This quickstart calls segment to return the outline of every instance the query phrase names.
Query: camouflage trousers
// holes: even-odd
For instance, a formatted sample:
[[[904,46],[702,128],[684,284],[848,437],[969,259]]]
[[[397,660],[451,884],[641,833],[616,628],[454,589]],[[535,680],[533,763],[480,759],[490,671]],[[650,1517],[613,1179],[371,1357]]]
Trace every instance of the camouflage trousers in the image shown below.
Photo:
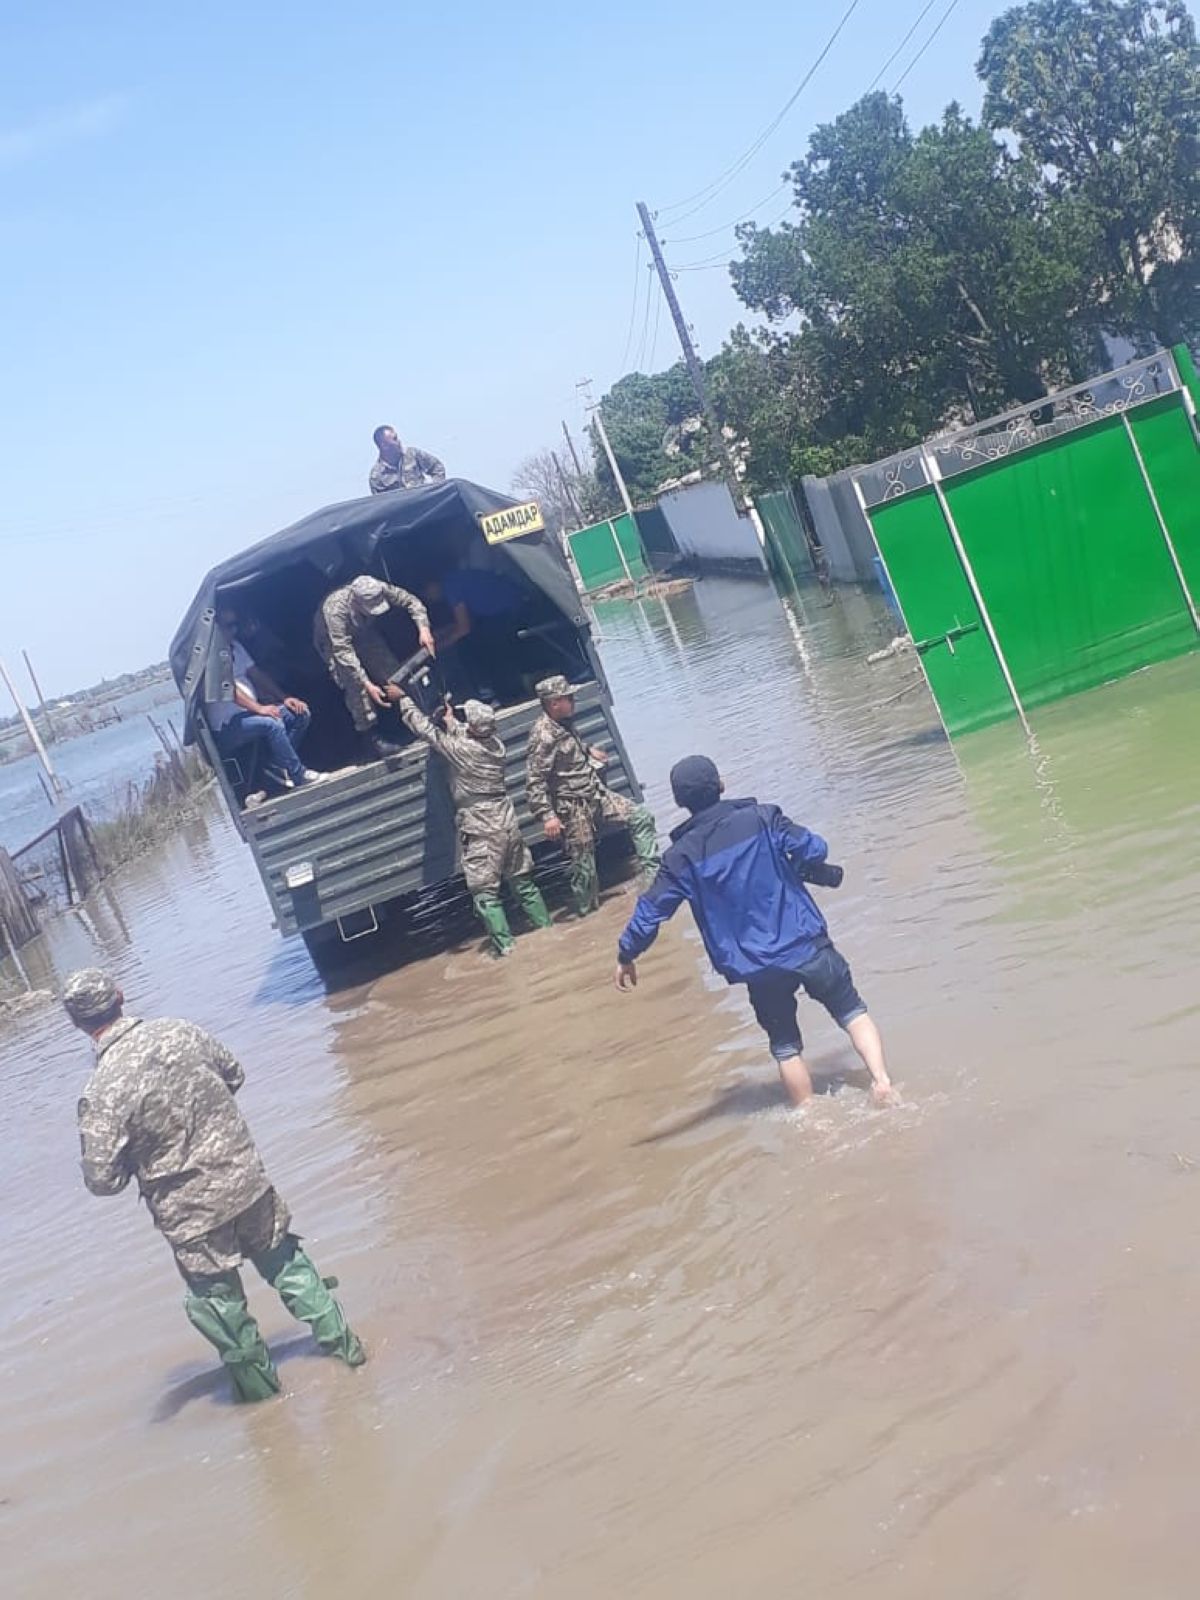
[[[357,732],[370,732],[377,721],[377,708],[366,692],[359,676],[333,659],[331,645],[325,637],[319,644],[319,650],[332,678],[341,691]],[[364,636],[359,638],[356,646],[361,664],[371,681],[382,687],[401,664],[381,637]]]
[[[273,1186],[237,1217],[197,1239],[172,1245],[176,1264],[185,1281],[202,1280],[237,1271],[246,1259],[265,1256],[278,1248],[289,1234],[291,1223],[290,1209]]]
[[[467,888],[472,894],[499,888],[503,880],[530,875],[533,871],[533,861],[529,849],[521,835],[514,816],[511,826],[492,831],[462,831],[460,835],[461,864]]]
[[[659,863],[655,818],[647,806],[634,803],[604,786],[596,800],[560,800],[555,809],[564,826],[564,844],[570,860],[570,883],[577,913],[583,916],[599,906],[599,881],[595,855],[596,842],[605,822],[617,822],[627,827],[631,835],[642,875],[652,875]]]

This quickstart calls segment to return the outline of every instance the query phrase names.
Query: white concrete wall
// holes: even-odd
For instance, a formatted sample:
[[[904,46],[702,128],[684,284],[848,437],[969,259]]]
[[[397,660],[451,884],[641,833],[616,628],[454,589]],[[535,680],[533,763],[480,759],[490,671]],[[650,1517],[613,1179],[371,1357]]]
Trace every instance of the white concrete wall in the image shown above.
[[[727,487],[723,482],[706,482],[661,494],[657,499],[681,553],[685,558],[699,562],[737,562],[756,565],[765,570],[763,551],[750,518],[739,516]]]

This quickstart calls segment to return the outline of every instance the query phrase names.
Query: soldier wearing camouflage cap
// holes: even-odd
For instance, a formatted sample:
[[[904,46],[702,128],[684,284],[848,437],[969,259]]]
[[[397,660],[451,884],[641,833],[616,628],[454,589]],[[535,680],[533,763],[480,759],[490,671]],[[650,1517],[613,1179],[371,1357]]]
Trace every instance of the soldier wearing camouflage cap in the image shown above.
[[[441,729],[406,696],[399,701],[403,723],[447,763],[457,818],[462,868],[476,913],[488,933],[494,953],[504,957],[515,947],[500,891],[505,881],[535,928],[550,926],[550,915],[533,877],[533,860],[521,833],[505,781],[506,748],[496,731],[496,715],[491,706],[474,699],[464,703],[465,728],[449,709]]]
[[[134,1178],[156,1226],[170,1244],[187,1289],[184,1313],[227,1364],[238,1400],[257,1400],[279,1392],[279,1377],[247,1302],[239,1270],[246,1258],[276,1290],[291,1313],[311,1326],[321,1348],[355,1367],[365,1360],[363,1348],[328,1286],[292,1231],[289,1209],[273,1187],[234,1097],[245,1079],[241,1065],[223,1044],[190,1022],[170,1019],[143,1020],[124,1015],[124,996],[111,975],[91,967],[70,976],[61,996],[69,1019],[93,1040],[97,1062],[78,1105],[84,1183],[97,1196],[119,1194]]]
[[[389,704],[388,681],[401,665],[375,623],[393,609],[404,609],[415,624],[419,644],[432,655],[437,652],[426,609],[418,598],[405,589],[364,574],[326,596],[314,619],[313,642],[342,693],[356,729],[374,756],[385,756],[396,748],[378,735],[378,709]]]
[[[539,682],[535,690],[543,709],[531,731],[526,756],[527,795],[531,810],[542,822],[547,840],[564,843],[571,863],[570,879],[575,906],[582,917],[599,905],[599,882],[595,857],[596,841],[605,822],[618,822],[629,829],[642,873],[648,876],[656,872],[659,860],[655,820],[649,809],[609,790],[601,775],[609,759],[603,749],[585,746],[570,725],[575,707],[575,691],[566,677],[558,673]]]

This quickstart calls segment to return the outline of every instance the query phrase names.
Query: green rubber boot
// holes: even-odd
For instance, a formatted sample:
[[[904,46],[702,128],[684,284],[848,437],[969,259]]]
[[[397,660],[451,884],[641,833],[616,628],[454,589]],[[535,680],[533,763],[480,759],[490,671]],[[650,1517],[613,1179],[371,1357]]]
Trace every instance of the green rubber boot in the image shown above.
[[[292,1237],[286,1244],[276,1251],[255,1259],[255,1266],[277,1291],[292,1316],[309,1324],[320,1347],[325,1353],[334,1355],[352,1367],[362,1365],[367,1357],[361,1342],[349,1327],[343,1310],[330,1291],[338,1283],[335,1278],[323,1279],[314,1264]]]
[[[584,917],[598,909],[599,903],[599,882],[595,854],[592,849],[571,857],[569,880],[576,911],[579,916]]]
[[[240,1278],[215,1279],[211,1284],[195,1285],[184,1301],[185,1313],[195,1328],[216,1348],[229,1371],[236,1399],[241,1402],[254,1402],[272,1397],[280,1391],[280,1379],[257,1323],[249,1310]]]
[[[551,926],[551,917],[541,892],[531,875],[526,874],[514,877],[511,881],[512,890],[528,920],[536,928],[545,928]]]
[[[507,955],[514,945],[514,941],[501,898],[496,890],[482,890],[473,895],[473,906],[490,939],[493,952],[499,956]]]
[[[644,805],[636,805],[629,818],[628,825],[640,871],[647,880],[655,875],[660,865],[660,854],[657,839],[657,828],[653,813]]]

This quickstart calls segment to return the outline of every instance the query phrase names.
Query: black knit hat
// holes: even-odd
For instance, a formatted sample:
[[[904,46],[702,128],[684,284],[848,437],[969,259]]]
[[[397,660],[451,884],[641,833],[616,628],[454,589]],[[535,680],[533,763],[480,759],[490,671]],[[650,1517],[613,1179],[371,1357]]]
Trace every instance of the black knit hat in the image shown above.
[[[670,782],[673,795],[678,805],[692,812],[700,811],[716,803],[720,799],[721,787],[720,774],[714,762],[706,756],[694,755],[682,759],[673,766],[670,773]]]

